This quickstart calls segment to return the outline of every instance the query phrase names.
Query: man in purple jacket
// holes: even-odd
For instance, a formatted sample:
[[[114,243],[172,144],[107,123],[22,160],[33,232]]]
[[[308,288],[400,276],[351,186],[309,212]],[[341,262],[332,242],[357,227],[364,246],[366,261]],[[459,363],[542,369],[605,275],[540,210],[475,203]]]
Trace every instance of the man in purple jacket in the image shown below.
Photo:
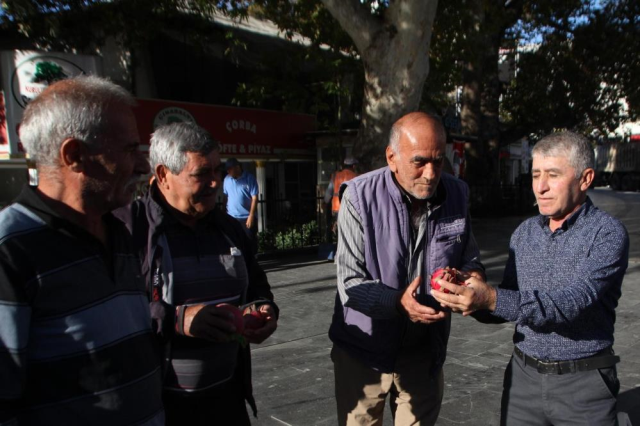
[[[445,154],[445,132],[440,120],[421,112],[412,112],[399,119],[392,128],[386,154],[388,166],[360,176],[346,183],[338,223],[338,248],[337,257],[338,289],[333,319],[329,334],[334,344],[331,356],[334,363],[338,424],[343,425],[382,423],[385,401],[388,394],[396,425],[434,424],[439,413],[443,392],[443,369],[450,326],[450,314],[440,309],[431,295],[428,278],[435,269],[449,265],[476,277],[484,276],[467,209],[468,187],[464,182],[442,172]]]

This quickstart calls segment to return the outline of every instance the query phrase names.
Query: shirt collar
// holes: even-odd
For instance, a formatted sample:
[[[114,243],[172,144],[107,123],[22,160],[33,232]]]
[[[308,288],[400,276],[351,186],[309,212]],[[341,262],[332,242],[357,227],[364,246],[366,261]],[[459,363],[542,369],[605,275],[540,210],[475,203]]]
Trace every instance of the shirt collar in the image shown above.
[[[84,228],[76,224],[62,216],[49,206],[37,193],[37,188],[29,185],[24,185],[23,189],[15,200],[15,202],[27,207],[50,227],[56,230],[93,242],[100,242],[97,238]],[[112,229],[120,223],[109,211],[102,216],[107,229]]]

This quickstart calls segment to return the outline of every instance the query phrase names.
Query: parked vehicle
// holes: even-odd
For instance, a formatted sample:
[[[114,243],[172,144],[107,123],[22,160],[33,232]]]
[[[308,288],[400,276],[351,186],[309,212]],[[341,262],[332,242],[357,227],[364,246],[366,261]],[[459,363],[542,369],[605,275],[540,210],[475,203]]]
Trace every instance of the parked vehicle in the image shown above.
[[[640,190],[640,142],[631,141],[626,143],[622,142],[610,142],[596,146],[595,150],[596,164],[596,185],[609,185],[613,190],[632,191]]]

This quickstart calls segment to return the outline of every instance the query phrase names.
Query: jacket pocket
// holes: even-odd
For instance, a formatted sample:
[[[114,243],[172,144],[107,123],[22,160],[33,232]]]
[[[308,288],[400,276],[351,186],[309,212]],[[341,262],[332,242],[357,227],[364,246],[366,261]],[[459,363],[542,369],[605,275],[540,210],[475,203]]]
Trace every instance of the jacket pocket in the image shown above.
[[[432,244],[432,253],[435,253],[438,266],[448,266],[457,267],[463,252],[465,237],[465,218],[456,218],[436,225],[436,229],[434,235],[434,240]]]

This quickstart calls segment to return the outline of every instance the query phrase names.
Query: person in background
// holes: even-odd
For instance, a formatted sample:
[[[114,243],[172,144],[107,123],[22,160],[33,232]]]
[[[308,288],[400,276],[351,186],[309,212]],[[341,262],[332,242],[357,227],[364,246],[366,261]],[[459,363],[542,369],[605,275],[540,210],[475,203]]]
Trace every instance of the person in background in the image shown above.
[[[587,192],[594,178],[594,152],[588,140],[582,136],[571,132],[562,132],[549,135],[538,142],[532,150],[532,185],[540,214],[523,222],[511,236],[509,255],[502,282],[497,289],[476,278],[469,279],[464,287],[442,281],[441,286],[454,293],[432,292],[441,304],[465,315],[473,315],[482,322],[511,322],[515,324],[514,351],[505,374],[500,421],[504,425],[534,425],[571,424],[616,425],[616,398],[620,385],[617,378],[616,364],[620,359],[613,353],[615,314],[629,257],[629,239],[625,227],[616,219],[594,206]]]
[[[334,344],[331,354],[334,364],[338,425],[382,424],[385,402],[388,396],[396,425],[434,425],[438,416],[443,395],[443,367],[450,327],[450,315],[441,309],[430,295],[429,277],[438,267],[454,266],[469,275],[484,277],[484,269],[479,260],[479,251],[472,233],[468,209],[468,187],[464,182],[442,172],[445,155],[445,132],[440,120],[421,112],[413,112],[402,117],[392,127],[386,154],[387,166],[347,181],[338,217],[337,290],[334,313],[329,335]]]
[[[257,411],[252,393],[250,355],[250,347],[243,342],[261,343],[277,329],[278,309],[265,274],[255,259],[250,242],[241,224],[225,213],[216,208],[216,196],[221,183],[219,144],[202,128],[192,123],[174,123],[157,129],[151,137],[150,160],[156,178],[145,198],[115,212],[130,230],[142,267],[142,272],[152,298],[151,311],[161,345],[164,362],[164,399],[168,425],[212,425],[245,426],[250,424],[245,401],[249,403],[255,415]],[[246,315],[257,312],[262,322],[256,329],[248,330],[241,336],[229,307],[220,304],[233,305]]]
[[[341,197],[339,191],[342,184],[358,176],[358,174],[355,169],[358,162],[355,158],[349,156],[344,159],[342,170],[336,172],[331,176],[329,184],[325,192],[324,201],[326,205],[330,205],[332,227],[331,225],[332,234],[334,238],[337,230],[337,218],[340,206],[340,199]]]
[[[341,170],[332,175],[330,182],[325,192],[324,200],[326,204],[330,204],[333,219],[333,223],[337,223],[337,217],[340,206],[340,196],[339,191],[342,184],[358,176],[358,174],[355,169],[358,162],[354,157],[346,157],[343,162],[343,166]]]
[[[37,164],[39,183],[36,188],[26,186],[15,201],[0,213],[0,423],[16,425],[165,425],[161,396],[161,370],[152,332],[148,297],[127,229],[109,211],[130,203],[141,177],[149,172],[148,163],[139,148],[140,140],[132,107],[135,101],[124,89],[99,77],[79,77],[53,83],[26,107],[20,129],[20,138],[30,156]]]
[[[256,218],[257,200],[259,190],[256,178],[249,172],[243,171],[242,166],[238,160],[234,158],[229,158],[226,162],[227,175],[224,180],[223,191],[225,196],[227,213],[241,223],[253,246],[253,254],[257,253],[258,247],[257,238],[258,226]]]

